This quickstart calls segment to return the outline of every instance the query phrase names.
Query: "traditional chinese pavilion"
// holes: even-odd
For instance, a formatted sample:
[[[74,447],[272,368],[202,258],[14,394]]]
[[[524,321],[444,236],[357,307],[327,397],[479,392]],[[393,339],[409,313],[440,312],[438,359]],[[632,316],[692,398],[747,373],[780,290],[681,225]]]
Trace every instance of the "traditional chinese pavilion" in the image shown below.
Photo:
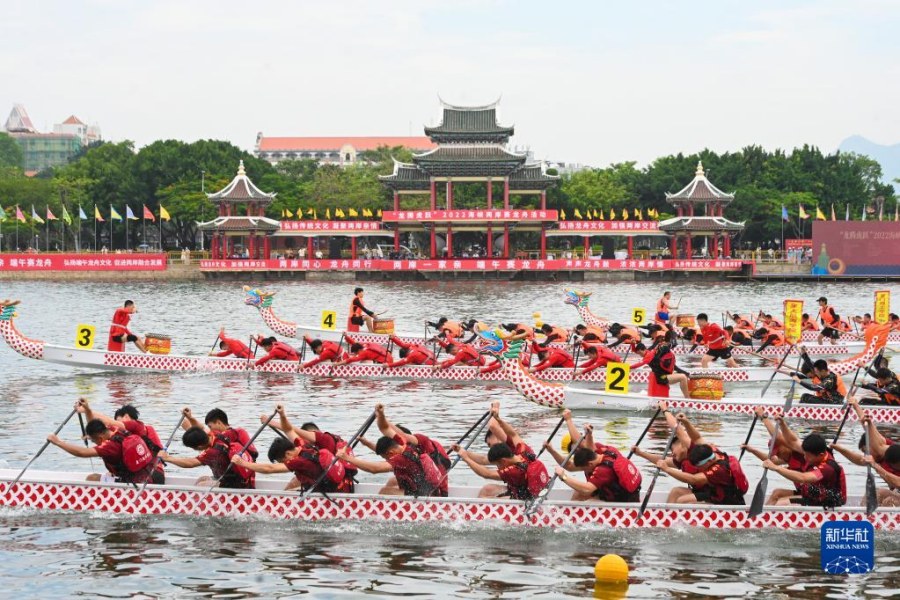
[[[200,230],[212,233],[211,250],[211,258],[216,259],[228,258],[236,255],[236,240],[246,241],[245,247],[250,259],[270,259],[271,236],[281,228],[279,221],[265,217],[266,207],[275,199],[276,193],[265,193],[255,186],[246,174],[243,161],[240,161],[236,176],[224,189],[212,194],[207,194],[208,199],[216,204],[218,209],[218,216],[212,220],[199,225]]]
[[[666,193],[666,200],[676,208],[677,216],[659,223],[659,229],[671,235],[671,252],[673,258],[691,258],[693,254],[693,241],[697,238],[709,238],[709,253],[712,258],[731,255],[731,236],[744,230],[744,223],[733,222],[723,217],[724,207],[734,200],[734,194],[728,194],[719,189],[708,180],[703,169],[702,162],[698,162],[694,178],[686,187],[674,194]]]
[[[443,115],[439,125],[425,128],[425,134],[437,145],[436,149],[414,155],[411,163],[395,162],[392,174],[380,178],[383,184],[393,192],[393,211],[383,211],[383,222],[394,228],[394,249],[400,250],[400,233],[427,232],[430,239],[430,258],[438,258],[439,240],[446,249],[446,257],[453,257],[453,233],[461,231],[484,232],[486,255],[493,258],[495,245],[500,246],[502,258],[509,258],[511,230],[540,232],[540,258],[546,258],[546,229],[557,221],[557,211],[546,209],[546,190],[558,182],[559,177],[546,174],[540,164],[528,164],[526,155],[511,152],[505,147],[514,132],[514,127],[500,124],[497,119],[497,103],[481,106],[456,106],[442,102]],[[454,183],[482,182],[485,186],[485,202],[483,207],[462,209],[454,206]],[[427,195],[430,201],[428,209],[402,210],[401,196]],[[540,195],[538,209],[516,209],[511,204],[511,195]],[[494,184],[502,184],[502,205],[494,207]],[[440,186],[444,188],[439,206]]]

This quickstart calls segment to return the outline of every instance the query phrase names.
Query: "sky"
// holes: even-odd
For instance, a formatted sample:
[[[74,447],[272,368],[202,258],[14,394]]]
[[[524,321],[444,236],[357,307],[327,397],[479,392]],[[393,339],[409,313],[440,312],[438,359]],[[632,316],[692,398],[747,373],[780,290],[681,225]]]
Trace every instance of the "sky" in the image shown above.
[[[423,125],[436,123],[440,115],[439,97],[453,104],[486,104],[500,98],[500,121],[515,126],[514,146],[531,148],[537,158],[602,166],[631,159],[643,165],[664,154],[703,150],[734,151],[751,144],[789,149],[807,142],[832,152],[845,137],[858,134],[883,144],[900,142],[900,119],[895,117],[900,95],[900,3],[891,0],[735,1],[548,2],[485,0],[284,1],[103,0],[63,1],[4,0],[0,32],[0,125],[15,102],[24,104],[38,130],[48,130],[71,114],[101,127],[105,140],[132,140],[139,147],[158,139],[224,139],[252,152],[258,131],[270,136],[421,135]]]

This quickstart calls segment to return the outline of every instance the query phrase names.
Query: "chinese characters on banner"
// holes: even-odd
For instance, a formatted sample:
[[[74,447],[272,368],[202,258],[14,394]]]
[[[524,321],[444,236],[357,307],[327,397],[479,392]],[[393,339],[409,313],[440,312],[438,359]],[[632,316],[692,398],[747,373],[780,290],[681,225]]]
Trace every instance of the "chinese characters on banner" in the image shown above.
[[[802,333],[803,300],[798,300],[790,299],[784,301],[784,328],[786,341],[791,344],[795,344],[800,341]]]
[[[17,271],[161,271],[167,269],[167,256],[162,254],[73,254],[0,254],[0,271],[4,272]]]
[[[890,310],[890,290],[875,291],[874,320],[876,324],[884,324],[888,322]]]

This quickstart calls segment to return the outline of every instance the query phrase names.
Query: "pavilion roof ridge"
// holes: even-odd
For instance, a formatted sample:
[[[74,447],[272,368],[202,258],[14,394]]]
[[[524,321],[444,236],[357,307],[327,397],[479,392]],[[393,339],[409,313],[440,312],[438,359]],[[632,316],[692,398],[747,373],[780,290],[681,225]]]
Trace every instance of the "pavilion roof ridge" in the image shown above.
[[[232,180],[226,187],[219,191],[211,194],[206,194],[209,200],[234,200],[238,201],[253,200],[273,200],[278,193],[266,193],[259,189],[249,178],[246,174],[243,160],[240,160],[236,176]]]
[[[462,111],[478,111],[496,109],[502,98],[502,93],[496,100],[490,103],[484,105],[468,106],[456,105],[446,102],[438,93],[438,98],[442,108],[451,110]]]
[[[678,200],[707,200],[711,199],[734,200],[734,193],[727,193],[718,188],[707,179],[703,168],[702,161],[698,161],[698,165],[693,180],[680,190],[674,194],[666,193],[666,197],[667,201]]]

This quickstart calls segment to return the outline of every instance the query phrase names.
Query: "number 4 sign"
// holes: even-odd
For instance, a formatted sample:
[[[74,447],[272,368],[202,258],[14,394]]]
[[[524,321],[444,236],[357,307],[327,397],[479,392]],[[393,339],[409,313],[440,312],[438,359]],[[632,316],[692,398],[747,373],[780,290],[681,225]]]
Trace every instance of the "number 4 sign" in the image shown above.
[[[605,383],[605,391],[609,393],[624,394],[628,393],[630,374],[630,366],[626,363],[611,363],[607,364]]]
[[[336,326],[336,311],[323,311],[321,318],[321,327],[324,329],[334,330]]]

